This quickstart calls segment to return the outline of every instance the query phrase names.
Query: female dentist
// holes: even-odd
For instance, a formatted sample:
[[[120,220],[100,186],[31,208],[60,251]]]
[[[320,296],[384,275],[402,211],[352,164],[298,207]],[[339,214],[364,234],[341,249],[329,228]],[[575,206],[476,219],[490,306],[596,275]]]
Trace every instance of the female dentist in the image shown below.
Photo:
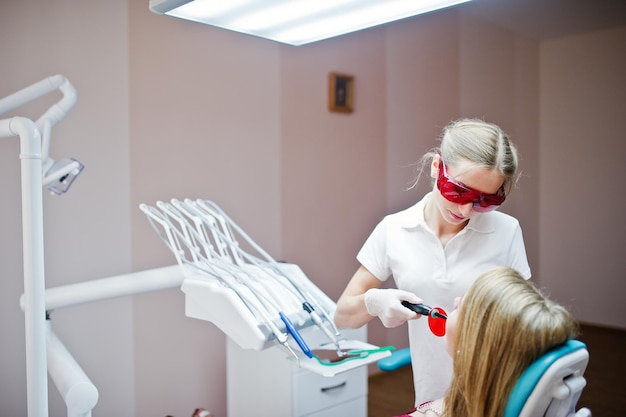
[[[515,268],[527,280],[531,275],[519,222],[514,217],[495,210],[502,204],[518,179],[518,158],[516,148],[499,126],[476,119],[461,119],[451,123],[443,129],[439,147],[422,156],[416,184],[425,167],[429,169],[434,183],[432,192],[427,193],[417,204],[403,211],[386,216],[375,228],[357,255],[360,266],[349,282],[338,301],[334,321],[339,328],[359,328],[377,316],[385,327],[392,328],[408,322],[408,326],[416,405],[444,395],[451,381],[452,363],[442,338],[435,337],[430,331],[426,320],[417,320],[420,316],[402,305],[402,301],[426,304],[452,310],[455,298],[463,295],[479,275],[497,265]],[[396,288],[379,288],[388,277],[393,277]]]

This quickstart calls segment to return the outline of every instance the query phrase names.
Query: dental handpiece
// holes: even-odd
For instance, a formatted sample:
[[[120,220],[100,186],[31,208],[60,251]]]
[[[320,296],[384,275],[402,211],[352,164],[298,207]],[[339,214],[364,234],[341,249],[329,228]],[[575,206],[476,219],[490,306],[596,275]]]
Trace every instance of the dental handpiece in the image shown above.
[[[337,352],[341,355],[342,351],[336,336],[331,332],[316,312],[311,304],[307,301],[305,301],[302,306],[305,311],[307,311],[314,322],[326,335],[330,340],[336,348]]]
[[[447,319],[446,315],[441,313],[437,308],[432,308],[424,304],[419,304],[411,303],[407,301],[402,301],[402,305],[411,310],[417,313],[425,316],[429,316],[433,318],[437,318]]]

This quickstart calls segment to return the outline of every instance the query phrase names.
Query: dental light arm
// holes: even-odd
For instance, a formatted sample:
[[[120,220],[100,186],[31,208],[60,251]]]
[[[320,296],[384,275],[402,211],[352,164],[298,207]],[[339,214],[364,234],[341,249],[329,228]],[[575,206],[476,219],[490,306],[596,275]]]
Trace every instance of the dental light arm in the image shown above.
[[[26,354],[27,400],[28,417],[46,417],[48,413],[48,401],[45,310],[45,289],[43,229],[43,205],[42,196],[43,176],[50,177],[47,181],[49,190],[57,194],[65,192],[82,169],[82,165],[76,161],[62,162],[59,166],[48,162],[49,141],[51,128],[63,118],[76,102],[76,91],[66,78],[60,75],[56,75],[35,83],[0,100],[0,116],[57,89],[61,90],[63,97],[60,101],[53,105],[35,122],[28,118],[17,116],[0,120],[0,138],[20,136],[22,215],[23,243],[25,338]],[[59,175],[55,172],[58,168],[62,170]]]
[[[44,121],[48,120],[51,127],[63,119],[76,103],[77,96],[76,91],[72,84],[63,75],[55,75],[42,80],[20,90],[0,100],[0,115],[13,110],[58,89],[63,93],[63,98],[58,102],[50,107],[36,122],[39,129],[42,130]]]
[[[43,96],[58,90],[63,94],[62,98],[51,106],[36,120],[35,124],[41,136],[41,150],[40,155],[42,163],[43,185],[53,194],[60,195],[66,192],[84,167],[79,161],[69,158],[55,161],[49,157],[51,128],[61,121],[74,106],[77,100],[76,88],[62,75],[55,75],[42,80],[20,90],[0,100],[0,114],[14,110],[26,104]]]

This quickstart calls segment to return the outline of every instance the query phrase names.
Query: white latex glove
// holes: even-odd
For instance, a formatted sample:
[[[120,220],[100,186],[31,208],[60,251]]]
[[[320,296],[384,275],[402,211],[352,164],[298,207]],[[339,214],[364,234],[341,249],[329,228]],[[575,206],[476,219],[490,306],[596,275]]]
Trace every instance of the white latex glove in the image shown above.
[[[413,303],[422,303],[421,299],[411,292],[397,289],[384,289],[372,288],[365,292],[364,297],[365,306],[369,314],[373,316],[378,316],[385,327],[392,328],[399,326],[408,320],[417,318],[417,314],[401,304],[403,300]]]

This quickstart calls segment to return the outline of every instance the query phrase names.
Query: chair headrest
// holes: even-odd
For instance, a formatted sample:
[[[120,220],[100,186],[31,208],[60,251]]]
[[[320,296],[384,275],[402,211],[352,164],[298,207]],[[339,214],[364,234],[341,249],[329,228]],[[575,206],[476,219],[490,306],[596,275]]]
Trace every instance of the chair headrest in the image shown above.
[[[530,365],[521,376],[513,389],[506,407],[504,417],[518,417],[531,394],[546,371],[558,360],[572,353],[581,349],[586,349],[586,345],[582,342],[577,340],[570,340],[563,345],[550,350]]]

